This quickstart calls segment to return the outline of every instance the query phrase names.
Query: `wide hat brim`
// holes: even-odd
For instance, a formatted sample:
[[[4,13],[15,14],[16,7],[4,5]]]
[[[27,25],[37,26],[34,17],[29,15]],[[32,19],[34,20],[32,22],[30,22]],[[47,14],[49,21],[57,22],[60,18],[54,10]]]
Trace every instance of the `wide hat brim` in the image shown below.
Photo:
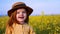
[[[33,9],[27,6],[18,6],[9,10],[8,11],[8,16],[10,17],[12,13],[16,10],[20,8],[24,8],[27,9],[27,14],[30,15],[33,11]]]

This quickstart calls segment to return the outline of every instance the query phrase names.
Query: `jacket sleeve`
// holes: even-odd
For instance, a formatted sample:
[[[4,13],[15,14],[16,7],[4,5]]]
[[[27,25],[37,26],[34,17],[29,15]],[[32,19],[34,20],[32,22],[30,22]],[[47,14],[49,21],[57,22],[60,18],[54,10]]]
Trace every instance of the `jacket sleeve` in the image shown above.
[[[30,34],[36,34],[35,31],[34,32],[32,27],[30,27],[30,32],[29,30]]]
[[[8,27],[6,27],[6,29],[5,34],[11,34],[10,28]]]

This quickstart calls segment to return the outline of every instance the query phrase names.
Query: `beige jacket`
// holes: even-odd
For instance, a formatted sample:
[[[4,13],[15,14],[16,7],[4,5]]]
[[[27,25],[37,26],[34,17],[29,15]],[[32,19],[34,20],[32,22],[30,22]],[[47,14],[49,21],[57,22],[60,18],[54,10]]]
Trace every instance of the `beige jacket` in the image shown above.
[[[13,24],[13,29],[12,29],[9,27],[6,28],[6,30],[5,34],[35,34],[35,33],[32,28],[33,27],[31,27],[26,24],[20,25],[22,24]]]

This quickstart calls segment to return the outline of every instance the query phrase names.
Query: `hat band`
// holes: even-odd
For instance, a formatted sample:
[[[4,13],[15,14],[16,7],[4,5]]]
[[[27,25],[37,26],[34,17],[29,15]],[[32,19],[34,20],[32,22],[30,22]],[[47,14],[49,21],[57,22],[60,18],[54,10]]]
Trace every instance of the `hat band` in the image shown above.
[[[11,8],[13,8],[19,6],[27,6],[24,4],[20,4],[18,5],[17,5]]]

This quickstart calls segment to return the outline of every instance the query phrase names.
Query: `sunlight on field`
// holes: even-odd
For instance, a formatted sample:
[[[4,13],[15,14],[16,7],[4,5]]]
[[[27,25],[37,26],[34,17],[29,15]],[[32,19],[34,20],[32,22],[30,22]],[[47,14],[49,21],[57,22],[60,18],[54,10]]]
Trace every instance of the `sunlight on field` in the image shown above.
[[[47,15],[43,16],[30,16],[29,19],[30,17],[29,21],[29,25],[33,27],[35,32],[37,33],[35,34],[60,34],[60,15]],[[3,34],[4,34],[5,30],[5,27],[7,22],[9,18],[8,16],[3,16],[5,17],[0,17],[0,33]]]

